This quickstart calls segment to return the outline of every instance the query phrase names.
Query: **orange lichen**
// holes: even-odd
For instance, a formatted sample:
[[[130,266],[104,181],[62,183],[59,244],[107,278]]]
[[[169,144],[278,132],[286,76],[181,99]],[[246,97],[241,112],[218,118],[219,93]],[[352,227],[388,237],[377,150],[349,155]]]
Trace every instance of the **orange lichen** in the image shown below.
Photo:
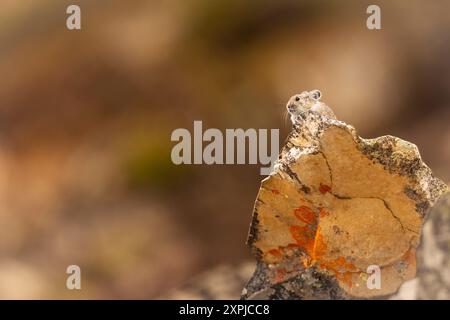
[[[310,208],[304,206],[296,209],[295,213],[296,217],[309,225],[302,226],[294,225],[289,228],[292,237],[296,243],[291,243],[284,247],[280,247],[268,250],[266,255],[270,255],[270,260],[274,260],[280,262],[288,249],[301,248],[307,254],[301,256],[299,261],[303,267],[308,268],[315,265],[324,270],[333,273],[338,280],[350,287],[352,286],[352,280],[353,272],[357,272],[357,268],[343,257],[339,257],[336,259],[328,260],[326,256],[327,252],[327,247],[319,225],[315,231],[313,227],[316,218],[313,212]],[[285,269],[281,268],[276,270],[272,280],[276,282],[283,281],[286,274]],[[330,214],[323,209],[320,209],[320,214],[322,217]],[[405,254],[405,261],[409,258],[410,254]]]
[[[320,183],[319,190],[322,194],[324,194],[331,191],[331,187],[327,185],[321,184]]]
[[[274,257],[278,259],[281,259],[282,257],[283,256],[281,251],[279,250],[281,249],[272,249],[268,251],[267,254],[272,255]]]
[[[352,287],[352,281],[353,273],[357,271],[357,268],[343,257],[339,257],[336,259],[328,260],[326,257],[327,251],[326,253],[327,246],[319,227],[314,231],[310,225],[302,226],[290,226],[290,232],[296,243],[291,243],[284,247],[280,247],[268,250],[266,255],[271,255],[272,260],[281,261],[285,255],[286,251],[285,250],[297,248],[301,248],[307,254],[301,256],[299,261],[303,267],[308,268],[314,265],[335,275],[336,278],[349,287]],[[272,279],[275,282],[279,282],[284,281],[286,274],[286,270],[283,268],[279,268],[274,271],[275,273]],[[405,260],[409,258],[411,254],[405,254]],[[310,212],[308,210],[302,209],[306,212]]]
[[[321,208],[319,212],[320,219],[321,218],[323,218],[329,215],[330,213],[322,208]]]
[[[319,267],[335,274],[336,278],[340,280],[346,284],[350,287],[352,286],[352,276],[351,272],[353,272],[357,270],[353,264],[348,262],[344,257],[340,257],[336,259],[332,260],[326,260],[324,256],[325,256],[327,247],[322,235],[320,231],[320,227],[318,227],[316,233],[314,245],[313,250],[313,254],[312,258],[314,262],[318,263]]]
[[[289,243],[288,245],[284,246],[280,246],[277,248],[273,248],[266,251],[264,255],[266,261],[270,261],[270,263],[278,263],[282,261],[285,258],[293,254],[293,250],[301,248],[301,249],[305,250],[303,247],[296,243]]]
[[[300,207],[295,209],[294,211],[294,215],[300,220],[308,224],[312,224],[314,223],[316,219],[314,213],[312,209],[306,206],[302,206]]]
[[[340,257],[336,259],[329,261],[322,261],[318,266],[323,269],[333,273],[337,279],[345,283],[348,287],[352,287],[352,273],[357,271],[356,267],[351,263],[347,262],[344,257]]]
[[[353,285],[352,279],[353,275],[353,273],[351,272],[345,272],[343,273],[336,273],[336,278],[345,284],[349,287],[351,288]]]
[[[274,189],[272,189],[271,192],[276,195],[280,194],[280,192],[278,190]]]
[[[314,233],[309,227],[305,226],[291,226],[290,228],[290,232],[292,236],[300,247],[302,248],[311,256],[313,251],[314,245]]]
[[[325,253],[326,249],[326,245],[323,239],[323,237],[320,231],[320,225],[317,229],[314,241],[313,253],[312,258],[316,261],[321,260],[321,258]]]

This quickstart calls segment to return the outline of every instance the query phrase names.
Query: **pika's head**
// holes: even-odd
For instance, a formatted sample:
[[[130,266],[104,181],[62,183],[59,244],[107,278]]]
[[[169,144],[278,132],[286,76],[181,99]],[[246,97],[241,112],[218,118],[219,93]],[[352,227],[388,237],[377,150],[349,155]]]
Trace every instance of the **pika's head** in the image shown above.
[[[292,96],[289,100],[286,106],[287,110],[291,116],[291,118],[300,115],[300,114],[309,110],[319,101],[322,95],[319,90],[314,90],[312,91],[303,91],[302,93]]]

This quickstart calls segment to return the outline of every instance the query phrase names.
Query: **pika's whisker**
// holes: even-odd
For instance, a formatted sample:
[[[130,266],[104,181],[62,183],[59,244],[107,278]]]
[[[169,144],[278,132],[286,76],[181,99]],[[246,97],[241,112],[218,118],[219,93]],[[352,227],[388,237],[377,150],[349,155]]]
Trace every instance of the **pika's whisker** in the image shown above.
[[[283,123],[284,127],[286,127],[288,122],[289,116],[289,112],[286,110],[284,110],[283,115]]]

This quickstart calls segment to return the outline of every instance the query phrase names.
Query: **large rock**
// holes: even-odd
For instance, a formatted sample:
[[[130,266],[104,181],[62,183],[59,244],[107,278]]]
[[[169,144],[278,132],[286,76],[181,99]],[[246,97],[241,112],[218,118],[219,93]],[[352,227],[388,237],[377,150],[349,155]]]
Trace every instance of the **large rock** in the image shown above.
[[[388,296],[398,290],[402,283],[414,277],[416,272],[416,249],[419,243],[422,224],[428,210],[447,188],[443,182],[433,176],[431,170],[422,162],[417,147],[413,144],[392,136],[369,139],[360,138],[354,128],[341,121],[327,117],[313,111],[306,111],[299,116],[270,176],[263,180],[256,201],[248,241],[258,261],[257,269],[244,290],[242,298],[284,299],[288,298],[309,299],[335,299],[364,298]],[[381,273],[381,289],[368,288],[366,280],[370,277],[369,266],[379,266]]]

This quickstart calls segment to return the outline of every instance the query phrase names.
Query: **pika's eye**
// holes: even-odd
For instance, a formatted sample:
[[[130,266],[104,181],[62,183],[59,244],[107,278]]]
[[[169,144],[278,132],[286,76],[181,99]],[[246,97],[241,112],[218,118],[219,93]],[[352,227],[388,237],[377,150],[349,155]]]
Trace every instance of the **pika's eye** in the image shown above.
[[[319,90],[315,90],[311,92],[310,97],[315,100],[316,100],[320,99],[321,95],[321,92]]]
[[[297,95],[295,98],[295,101],[299,101],[300,99],[299,95],[298,97]]]

